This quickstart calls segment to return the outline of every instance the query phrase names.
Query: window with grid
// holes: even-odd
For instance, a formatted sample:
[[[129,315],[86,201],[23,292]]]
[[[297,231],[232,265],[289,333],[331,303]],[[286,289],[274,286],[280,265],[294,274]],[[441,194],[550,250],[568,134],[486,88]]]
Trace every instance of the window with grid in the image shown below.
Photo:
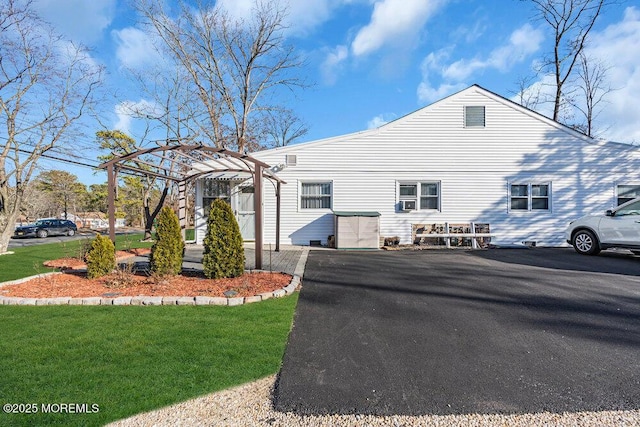
[[[221,199],[230,204],[231,186],[229,181],[218,180],[214,179],[203,179],[203,205],[205,217],[208,217],[211,204],[215,199]]]
[[[302,182],[301,186],[300,205],[301,209],[331,209],[332,190],[332,186],[331,182]]]
[[[546,211],[550,210],[550,183],[532,183],[520,184],[510,184],[510,210],[515,211]]]
[[[617,205],[620,205],[634,199],[635,198],[640,197],[640,185],[617,185]]]
[[[398,201],[406,201],[415,200],[419,210],[438,210],[440,205],[439,201],[440,195],[439,187],[440,187],[438,182],[404,182],[398,184]]]

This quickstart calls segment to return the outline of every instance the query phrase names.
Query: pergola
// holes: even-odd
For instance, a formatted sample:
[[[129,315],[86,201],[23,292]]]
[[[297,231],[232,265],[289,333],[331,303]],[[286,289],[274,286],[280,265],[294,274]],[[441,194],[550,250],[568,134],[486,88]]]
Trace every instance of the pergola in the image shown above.
[[[191,145],[176,143],[143,149],[114,158],[101,164],[99,168],[106,169],[108,177],[108,210],[110,239],[115,242],[115,206],[117,186],[117,176],[120,171],[139,176],[149,176],[174,182],[178,185],[179,197],[179,221],[184,234],[187,213],[186,198],[186,186],[188,182],[214,173],[229,172],[245,174],[253,180],[254,188],[255,234],[255,269],[262,269],[263,225],[262,198],[263,179],[267,179],[274,183],[276,198],[276,251],[279,251],[280,219],[280,203],[281,185],[286,183],[272,172],[269,165],[250,156],[225,149],[196,144]]]

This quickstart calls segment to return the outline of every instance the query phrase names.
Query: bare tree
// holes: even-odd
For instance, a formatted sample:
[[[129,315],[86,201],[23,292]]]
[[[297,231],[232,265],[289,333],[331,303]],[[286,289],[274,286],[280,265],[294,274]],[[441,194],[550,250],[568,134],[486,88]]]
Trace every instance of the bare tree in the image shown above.
[[[601,111],[600,105],[605,101],[605,97],[614,90],[611,87],[607,82],[607,74],[609,67],[604,63],[595,59],[588,58],[584,52],[580,55],[578,73],[578,78],[576,82],[576,86],[580,96],[571,105],[581,113],[584,119],[584,124],[576,127],[591,138],[597,136],[594,127],[595,121]]]
[[[581,54],[584,50],[588,36],[595,24],[603,9],[616,1],[609,0],[522,0],[532,2],[537,11],[537,17],[547,23],[553,32],[553,53],[543,61],[543,70],[550,70],[554,76],[554,82],[555,90],[553,119],[559,122],[563,103],[565,99],[565,84],[570,81]]]
[[[271,147],[281,147],[286,146],[292,142],[306,135],[309,130],[307,125],[303,122],[289,109],[283,109],[279,110],[272,110],[267,113],[265,119],[265,131],[268,137],[267,145]]]
[[[266,103],[269,94],[281,89],[291,89],[304,86],[303,81],[295,75],[302,65],[292,46],[286,45],[283,33],[285,12],[275,0],[256,0],[251,20],[234,19],[218,6],[202,4],[197,8],[185,3],[180,3],[179,16],[172,18],[165,10],[163,0],[138,0],[137,9],[144,17],[146,23],[159,38],[178,64],[183,67],[195,89],[202,108],[206,113],[207,120],[201,130],[216,147],[233,149],[242,152],[251,147],[260,134],[259,112],[277,107]]]
[[[150,156],[137,157],[128,161],[140,171],[141,177],[125,177],[129,187],[137,187],[141,190],[139,196],[141,200],[135,200],[133,204],[140,204],[142,208],[141,215],[145,229],[144,240],[152,239],[153,222],[163,206],[169,192],[171,185],[170,181],[166,179],[160,179],[155,175],[143,172],[174,166],[165,151],[160,157]],[[118,130],[112,131],[100,131],[96,133],[97,142],[100,148],[109,150],[110,154],[97,157],[102,161],[108,161],[117,156],[133,153],[139,149],[131,137]]]
[[[519,77],[516,83],[517,87],[516,91],[511,92],[518,97],[518,103],[527,108],[532,110],[536,110],[543,100],[541,92],[541,85],[534,83],[538,76],[534,75],[529,75],[527,76]]]
[[[5,0],[0,9],[0,120],[6,127],[0,131],[2,142],[0,152],[0,253],[6,252],[27,187],[42,155],[51,150],[72,142],[79,120],[94,101],[94,96],[102,78],[102,69],[92,62],[84,48],[65,41],[36,15],[29,0]]]

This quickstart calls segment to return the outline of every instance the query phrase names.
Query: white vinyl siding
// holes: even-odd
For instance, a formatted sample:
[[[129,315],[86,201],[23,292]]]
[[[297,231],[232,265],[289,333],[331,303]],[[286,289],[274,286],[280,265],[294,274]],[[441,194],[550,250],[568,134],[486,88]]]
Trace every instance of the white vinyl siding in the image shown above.
[[[331,209],[332,205],[331,201],[332,199],[332,186],[331,182],[300,182],[300,209]]]
[[[510,211],[546,211],[550,210],[551,187],[550,183],[512,183],[510,186]]]
[[[617,185],[640,184],[640,150],[627,145],[592,141],[552,121],[477,87],[472,87],[376,129],[254,153],[254,157],[270,165],[282,165],[286,155],[297,155],[297,166],[284,168],[276,173],[286,183],[281,186],[281,243],[307,245],[311,239],[326,242],[328,236],[334,234],[334,217],[329,209],[301,209],[301,183],[331,182],[331,209],[338,211],[379,211],[381,237],[398,236],[403,244],[411,242],[412,224],[443,223],[490,223],[493,244],[519,244],[523,241],[536,241],[538,246],[564,245],[564,231],[569,222],[581,216],[614,208],[618,199]],[[400,194],[399,183],[438,182],[438,210],[420,208],[421,200],[417,200],[415,211],[403,212],[398,209]],[[510,209],[510,184],[530,184],[549,184],[548,210],[514,211]],[[274,243],[276,205],[275,186],[264,182],[264,243]],[[477,132],[463,127],[464,106],[485,106],[487,126]],[[417,187],[416,199],[424,195]]]

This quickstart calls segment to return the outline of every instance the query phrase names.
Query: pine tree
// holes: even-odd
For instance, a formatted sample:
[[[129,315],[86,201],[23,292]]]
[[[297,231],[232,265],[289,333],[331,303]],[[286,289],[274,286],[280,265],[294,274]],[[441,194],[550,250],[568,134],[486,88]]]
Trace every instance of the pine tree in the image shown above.
[[[112,272],[115,268],[116,263],[115,256],[115,247],[112,241],[108,238],[97,234],[91,245],[91,247],[87,254],[87,277],[91,279],[103,276]]]
[[[178,217],[170,207],[166,206],[161,209],[158,219],[156,230],[156,241],[151,250],[150,259],[150,266],[152,273],[160,276],[180,274],[182,267],[184,244],[182,237]]]
[[[204,241],[203,267],[205,276],[209,278],[228,278],[241,276],[244,271],[245,259],[243,241],[238,224],[229,204],[219,198],[212,203],[207,224],[207,232]]]

